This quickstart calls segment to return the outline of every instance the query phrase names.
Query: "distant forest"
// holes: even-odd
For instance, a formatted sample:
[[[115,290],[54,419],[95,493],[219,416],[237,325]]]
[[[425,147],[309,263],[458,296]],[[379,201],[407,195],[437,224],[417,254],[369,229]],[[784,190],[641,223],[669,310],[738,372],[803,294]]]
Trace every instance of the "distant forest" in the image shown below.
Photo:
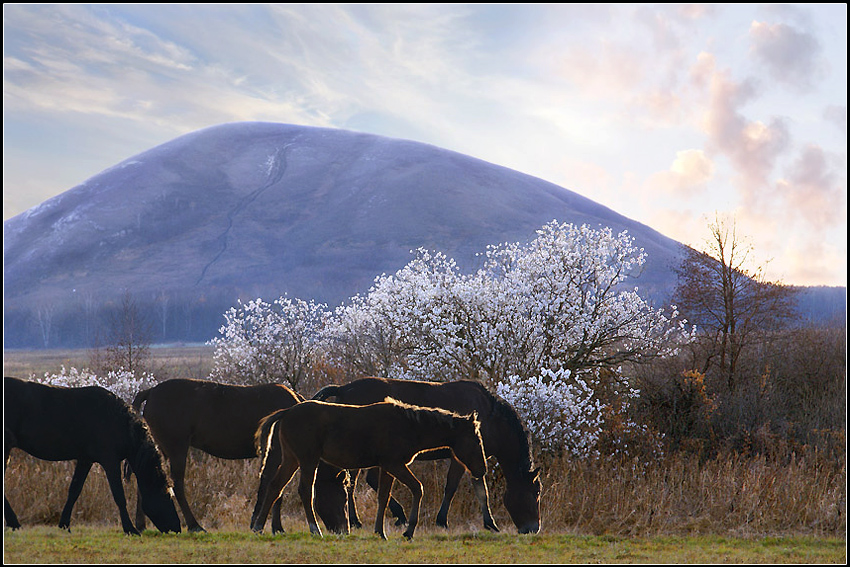
[[[38,310],[21,309],[7,303],[4,307],[4,349],[85,348],[101,347],[109,343],[112,323],[121,316],[121,297],[116,297],[99,304],[89,301],[44,306]],[[222,289],[216,292],[195,297],[162,292],[154,296],[131,296],[144,322],[144,329],[151,344],[188,343],[203,343],[217,336],[219,328],[224,324],[223,312],[237,304],[237,298],[246,301],[257,297],[244,297],[244,293],[234,289]],[[846,287],[798,287],[797,300],[799,318],[796,324],[814,326],[846,326]],[[277,298],[265,297],[270,301]]]

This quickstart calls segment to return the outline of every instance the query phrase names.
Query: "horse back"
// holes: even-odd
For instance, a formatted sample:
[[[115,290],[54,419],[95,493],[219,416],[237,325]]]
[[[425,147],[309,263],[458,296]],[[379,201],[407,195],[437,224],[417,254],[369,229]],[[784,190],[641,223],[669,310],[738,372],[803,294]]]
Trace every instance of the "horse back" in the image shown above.
[[[312,455],[340,468],[368,468],[379,465],[383,462],[409,462],[419,450],[417,446],[433,431],[422,431],[425,425],[414,422],[398,404],[381,402],[372,404],[354,405],[309,400],[276,413],[281,439],[299,458]]]
[[[464,380],[449,382],[433,382],[371,377],[367,377],[353,381],[338,388],[335,394],[337,403],[356,405],[363,405],[381,402],[388,396],[405,403],[425,407],[437,407],[462,415],[467,415],[475,411],[482,420],[491,413],[493,397],[479,382]]]
[[[256,457],[254,439],[258,424],[262,418],[279,409],[290,407],[299,401],[298,395],[282,385],[270,384],[247,386],[237,386],[201,380],[175,379],[164,381],[150,390],[144,409],[144,416],[161,445],[186,445],[194,447],[220,458],[233,459]]]

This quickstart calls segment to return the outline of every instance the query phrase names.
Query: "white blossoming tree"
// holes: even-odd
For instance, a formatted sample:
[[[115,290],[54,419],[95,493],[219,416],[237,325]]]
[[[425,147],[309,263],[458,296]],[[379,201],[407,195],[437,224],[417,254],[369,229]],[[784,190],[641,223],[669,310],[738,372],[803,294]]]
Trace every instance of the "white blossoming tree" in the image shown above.
[[[215,347],[213,370],[210,376],[215,380],[239,384],[286,383],[297,391],[312,372],[317,358],[316,342],[328,316],[323,305],[283,296],[271,303],[258,299],[229,309],[225,314],[225,323],[220,329],[221,336],[213,339],[208,343]]]
[[[110,371],[104,375],[98,375],[88,369],[77,370],[74,366],[67,370],[63,364],[60,372],[56,374],[48,372],[41,377],[32,374],[30,379],[36,382],[58,386],[69,387],[100,386],[110,391],[130,404],[138,392],[156,385],[157,381],[153,374],[146,372],[140,372],[136,373],[122,369]]]

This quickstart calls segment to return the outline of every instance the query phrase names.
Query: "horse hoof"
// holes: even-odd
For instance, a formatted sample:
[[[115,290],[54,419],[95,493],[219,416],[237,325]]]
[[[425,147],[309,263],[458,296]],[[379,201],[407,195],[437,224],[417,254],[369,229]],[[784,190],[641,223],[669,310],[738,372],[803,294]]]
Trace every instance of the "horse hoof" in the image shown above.
[[[407,522],[405,518],[399,518],[395,521],[394,525],[397,526],[401,526],[406,524]]]
[[[484,528],[490,531],[498,533],[500,530],[495,523],[491,524],[485,524]]]
[[[202,526],[198,525],[191,527],[187,530],[191,533],[206,533],[206,531]]]

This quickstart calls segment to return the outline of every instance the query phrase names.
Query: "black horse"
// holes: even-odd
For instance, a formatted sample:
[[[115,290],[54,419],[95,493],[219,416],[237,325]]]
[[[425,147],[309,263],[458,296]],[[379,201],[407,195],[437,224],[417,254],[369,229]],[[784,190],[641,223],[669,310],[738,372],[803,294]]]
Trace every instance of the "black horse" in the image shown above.
[[[171,379],[138,393],[132,405],[141,411],[161,449],[169,461],[175,494],[189,531],[204,531],[194,516],[186,498],[184,481],[189,447],[193,447],[219,458],[236,460],[258,457],[254,437],[261,419],[277,410],[293,406],[304,399],[285,386],[278,384],[239,386],[200,380]],[[346,486],[348,477],[345,471],[324,465],[319,471],[317,487],[317,511],[328,529],[336,533],[349,533],[349,524],[346,515]],[[279,501],[272,516],[273,533],[282,532]],[[268,459],[278,463],[280,458],[279,446],[274,446]],[[137,507],[137,524],[144,525],[144,513]]]
[[[260,512],[256,519],[260,526],[269,509],[300,466],[301,472],[299,490],[311,532],[321,535],[313,510],[314,479],[318,465],[323,461],[345,469],[380,467],[381,473],[378,485],[378,509],[374,531],[386,540],[383,521],[394,478],[406,485],[414,496],[404,537],[411,539],[417,524],[423,486],[407,466],[423,451],[438,448],[447,448],[474,478],[482,478],[486,472],[486,460],[476,415],[462,416],[441,409],[416,407],[387,398],[384,402],[360,406],[338,404],[309,400],[266,417],[257,432],[258,445],[268,448],[274,438],[278,438],[283,451],[282,462],[277,467],[264,462],[261,478],[267,478]]]
[[[96,386],[73,388],[58,387],[4,377],[4,430],[5,451],[4,472],[12,448],[18,448],[39,459],[54,461],[77,460],[67,499],[60,518],[59,528],[69,529],[71,513],[93,463],[99,463],[105,471],[113,498],[118,507],[124,533],[140,535],[129,516],[121,478],[121,463],[126,459],[136,476],[142,507],[161,532],[180,532],[180,522],[173,502],[161,455],[145,423],[131,407],[106,389]],[[4,513],[7,525],[13,529],[20,528],[20,523],[9,502],[4,495]]]
[[[506,483],[503,504],[520,533],[537,533],[540,527],[539,512],[540,491],[539,468],[534,468],[527,430],[514,409],[500,397],[491,393],[478,382],[466,380],[443,383],[368,377],[342,385],[325,386],[312,397],[316,400],[327,400],[333,398],[337,403],[357,405],[371,404],[389,397],[411,404],[441,408],[461,414],[476,412],[481,423],[481,433],[486,454],[497,459]],[[443,500],[435,523],[447,528],[449,507],[465,469],[453,459],[450,464]],[[349,497],[349,518],[353,525],[360,526],[353,497],[353,487],[357,477],[353,474]],[[497,531],[486,503],[480,502],[486,528]],[[420,460],[450,458],[450,453],[436,451],[418,456]],[[391,511],[403,522],[403,510],[396,502],[390,501]],[[367,480],[375,488],[374,471],[370,471]],[[487,493],[476,487],[476,495]]]

